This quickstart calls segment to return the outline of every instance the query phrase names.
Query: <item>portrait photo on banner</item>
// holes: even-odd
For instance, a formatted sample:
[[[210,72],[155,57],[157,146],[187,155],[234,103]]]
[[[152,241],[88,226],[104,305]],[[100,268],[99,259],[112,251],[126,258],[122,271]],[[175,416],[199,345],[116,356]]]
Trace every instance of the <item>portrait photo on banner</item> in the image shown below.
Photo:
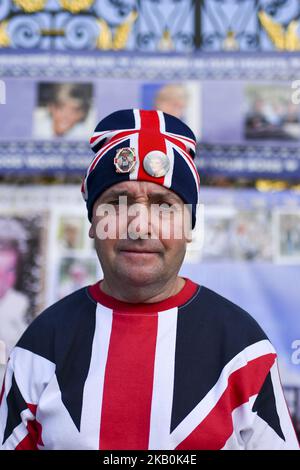
[[[263,84],[252,83],[245,86],[244,93],[245,102],[244,111],[244,134],[246,139],[254,139],[291,141],[300,139],[300,105],[292,101],[290,84],[279,83]]]
[[[200,82],[189,80],[182,82],[150,82],[141,84],[140,97],[140,106],[144,109],[157,109],[174,116],[182,120],[188,125],[189,125],[198,139],[202,136],[201,124],[202,120],[201,95],[201,86]]]
[[[96,119],[94,103],[94,91],[92,83],[74,82],[56,82],[38,82],[36,85],[36,104],[33,116],[33,137],[37,139],[64,139],[85,140],[95,125]]]

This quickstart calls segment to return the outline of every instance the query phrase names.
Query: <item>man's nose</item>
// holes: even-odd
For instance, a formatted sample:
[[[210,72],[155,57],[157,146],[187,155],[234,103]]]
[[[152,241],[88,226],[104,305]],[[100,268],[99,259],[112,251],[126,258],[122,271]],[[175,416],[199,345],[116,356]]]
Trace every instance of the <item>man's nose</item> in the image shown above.
[[[138,207],[131,210],[129,208],[128,221],[129,221],[128,226],[128,237],[135,240],[139,238],[147,239],[151,237],[151,226],[150,207],[144,204],[139,204]]]

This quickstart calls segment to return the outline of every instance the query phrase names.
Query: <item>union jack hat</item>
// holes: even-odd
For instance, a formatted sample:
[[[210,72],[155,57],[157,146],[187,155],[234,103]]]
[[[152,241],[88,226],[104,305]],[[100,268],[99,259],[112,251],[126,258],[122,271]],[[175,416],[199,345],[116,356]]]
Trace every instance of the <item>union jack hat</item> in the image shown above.
[[[187,125],[177,118],[161,111],[152,110],[129,109],[117,111],[109,115],[99,122],[90,140],[91,148],[96,154],[89,166],[82,183],[82,194],[87,206],[89,220],[91,221],[93,206],[97,198],[112,185],[125,181],[149,181],[163,186],[173,191],[180,196],[184,203],[192,205],[192,227],[195,227],[196,209],[199,197],[200,178],[194,162],[196,141],[193,132]]]

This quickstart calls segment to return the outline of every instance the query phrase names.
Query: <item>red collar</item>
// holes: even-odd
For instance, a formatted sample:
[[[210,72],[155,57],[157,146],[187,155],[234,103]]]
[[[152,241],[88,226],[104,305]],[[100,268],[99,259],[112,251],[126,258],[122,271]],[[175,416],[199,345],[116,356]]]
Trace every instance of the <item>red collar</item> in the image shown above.
[[[189,300],[191,299],[196,292],[199,286],[188,278],[184,278],[186,282],[181,290],[176,294],[168,298],[158,302],[148,303],[130,303],[119,300],[103,292],[100,285],[103,280],[99,281],[95,284],[88,287],[88,291],[93,300],[111,309],[135,313],[134,312],[142,313],[141,312],[147,313],[166,310],[183,305]]]

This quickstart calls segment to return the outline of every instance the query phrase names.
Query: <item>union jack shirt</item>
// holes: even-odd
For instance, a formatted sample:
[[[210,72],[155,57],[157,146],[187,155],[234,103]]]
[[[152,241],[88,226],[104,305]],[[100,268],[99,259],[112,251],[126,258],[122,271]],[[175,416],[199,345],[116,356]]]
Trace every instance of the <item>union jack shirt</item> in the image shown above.
[[[132,450],[147,449],[179,450],[212,449],[298,449],[298,444],[281,388],[274,349],[264,333],[251,316],[240,308],[211,290],[186,279],[185,285],[179,293],[162,301],[149,304],[133,304],[120,301],[104,293],[99,283],[79,290],[61,300],[43,312],[29,327],[13,350],[9,359],[1,397],[0,420],[0,436],[2,449],[12,450],[39,449]]]

